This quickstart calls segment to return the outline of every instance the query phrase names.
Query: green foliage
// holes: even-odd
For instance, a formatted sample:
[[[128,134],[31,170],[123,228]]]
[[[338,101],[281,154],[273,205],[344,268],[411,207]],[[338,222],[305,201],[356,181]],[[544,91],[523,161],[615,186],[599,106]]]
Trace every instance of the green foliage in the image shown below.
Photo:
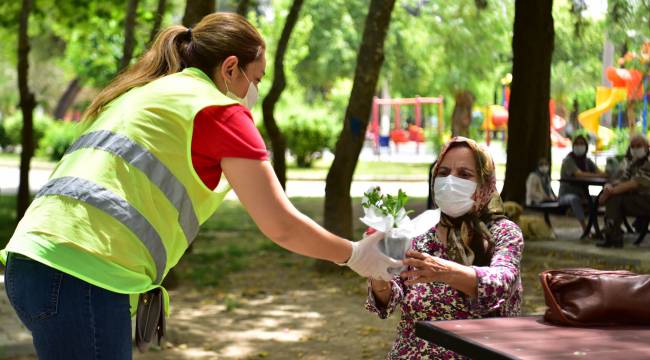
[[[81,132],[78,123],[66,121],[55,121],[46,130],[44,135],[39,142],[39,150],[37,154],[48,158],[53,161],[57,161],[61,159],[70,145],[77,139]]]
[[[610,142],[609,146],[615,150],[616,155],[620,157],[625,155],[629,146],[629,133],[628,129],[620,128],[613,128],[614,135]]]
[[[621,46],[624,44],[631,45],[635,43],[639,44],[644,39],[650,38],[650,26],[647,25],[650,23],[650,3],[646,0],[608,0],[607,23],[608,35],[616,44]]]
[[[309,109],[305,108],[301,111],[290,114],[280,122],[281,129],[287,140],[287,148],[294,156],[299,167],[311,167],[313,161],[321,157],[324,149],[333,149],[336,137],[341,129],[332,117],[330,113],[322,109]]]
[[[433,151],[437,154],[439,153],[442,147],[445,142],[445,139],[449,137],[446,134],[437,132],[438,131],[432,131],[430,136],[427,136],[428,139],[432,141]]]
[[[327,96],[337,80],[342,77],[351,78],[356,64],[357,50],[359,46],[368,4],[363,1],[330,0],[326,1],[306,1],[296,27],[297,31],[292,42],[301,50],[299,54],[294,53],[297,59],[294,69],[298,81],[305,86],[307,99],[314,99]]]
[[[8,139],[8,145],[14,145],[12,146],[20,145],[22,141],[22,131],[23,121],[21,112],[17,112],[12,115],[4,119],[3,125]],[[55,121],[48,115],[38,112],[34,112],[34,124],[33,122],[34,130],[34,143],[36,147],[35,151],[38,149],[38,145],[48,129]]]
[[[398,214],[403,211],[408,201],[408,197],[402,189],[398,189],[398,194],[395,196],[388,194],[382,194],[379,186],[375,186],[364,193],[364,197],[362,200],[362,206],[365,208],[369,208],[372,206],[378,209],[384,215],[391,215],[394,219],[398,219]],[[405,213],[412,212],[409,211]]]
[[[511,39],[513,7],[512,2],[502,0],[490,1],[485,10],[479,10],[473,0],[431,2],[426,5],[420,5],[418,10],[407,9],[406,3],[412,4],[416,2],[406,2],[395,7],[390,30],[386,43],[386,60],[382,72],[389,81],[393,96],[404,96],[411,97],[417,94],[427,96],[442,94],[448,99],[452,99],[454,93],[460,90],[468,90],[474,94],[478,102],[485,104],[492,102],[492,94],[495,84],[506,72],[510,71]]]
[[[564,107],[571,109],[573,99],[578,99],[580,110],[585,110],[595,105],[595,87],[600,85],[602,66],[601,57],[604,39],[605,27],[604,21],[584,18],[580,21],[580,28],[579,37],[576,36],[575,25],[575,16],[572,12],[572,1],[564,0],[556,3],[553,10],[553,15],[555,27],[555,38],[551,72],[551,96],[556,102],[557,109],[560,114]]]
[[[6,131],[2,122],[0,122],[0,148],[3,148],[9,145],[10,143],[10,141],[7,135]]]

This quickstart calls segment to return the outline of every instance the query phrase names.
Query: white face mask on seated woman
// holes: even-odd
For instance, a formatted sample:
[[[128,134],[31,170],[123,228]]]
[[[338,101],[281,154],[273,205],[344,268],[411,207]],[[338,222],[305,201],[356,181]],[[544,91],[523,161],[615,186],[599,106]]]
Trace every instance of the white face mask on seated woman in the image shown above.
[[[436,177],[434,183],[434,190],[435,202],[444,214],[456,218],[468,213],[474,205],[474,201],[472,198],[477,187],[477,183],[471,180],[464,179],[451,175]]]

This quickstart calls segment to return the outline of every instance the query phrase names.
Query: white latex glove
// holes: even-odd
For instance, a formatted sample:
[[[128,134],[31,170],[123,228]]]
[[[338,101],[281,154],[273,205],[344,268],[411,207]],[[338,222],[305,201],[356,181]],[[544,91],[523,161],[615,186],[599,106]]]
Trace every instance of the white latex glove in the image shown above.
[[[402,266],[402,261],[395,260],[381,253],[377,244],[384,237],[384,233],[378,231],[357,242],[352,242],[352,254],[349,260],[345,263],[340,265],[346,265],[361,276],[388,281],[394,277],[388,271],[389,268],[396,268]]]

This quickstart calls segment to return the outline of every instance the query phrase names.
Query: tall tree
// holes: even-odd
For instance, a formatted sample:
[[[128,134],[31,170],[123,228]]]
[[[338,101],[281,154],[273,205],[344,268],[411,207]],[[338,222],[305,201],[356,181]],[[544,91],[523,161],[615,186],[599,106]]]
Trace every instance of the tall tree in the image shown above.
[[[472,109],[474,100],[474,96],[469,90],[459,90],[454,95],[455,102],[452,117],[452,136],[462,136],[469,137],[469,130],[472,119]]]
[[[274,66],[274,76],[272,85],[270,91],[264,99],[262,104],[264,125],[269,137],[271,143],[273,154],[273,165],[275,173],[283,188],[286,188],[286,160],[285,155],[287,146],[286,141],[279,128],[275,120],[274,111],[276,105],[286,85],[286,80],[284,70],[284,58],[290,37],[293,30],[298,19],[303,0],[294,0],[292,4],[279,40],[275,55]]]
[[[187,27],[193,26],[201,20],[205,16],[211,13],[215,12],[215,0],[187,0],[185,11],[184,15],[182,19],[182,24]]]
[[[22,146],[20,166],[20,180],[17,199],[17,221],[22,218],[30,202],[29,195],[29,177],[30,163],[34,151],[33,128],[33,111],[36,105],[34,94],[30,91],[28,78],[29,74],[29,60],[30,42],[28,34],[29,17],[33,7],[33,0],[22,0],[22,5],[20,15],[18,42],[18,63],[17,67],[18,77],[18,83],[20,98],[20,105],[23,119],[22,136]]]
[[[395,4],[395,0],[371,0],[365,23],[361,44],[358,53],[353,85],[345,115],[343,127],[336,145],[335,157],[326,179],[324,219],[324,227],[336,234],[349,238],[353,236],[352,217],[352,207],[350,195],[350,189],[353,175],[364,140],[370,114],[373,95],[374,95],[381,67],[384,60],[384,43],[389,26],[392,12]]]
[[[79,77],[75,77],[74,79],[69,82],[64,92],[59,99],[55,108],[54,113],[54,118],[59,119],[63,119],[67,111],[74,102],[77,96],[81,90],[81,80]]]
[[[135,45],[135,36],[134,34],[135,30],[138,0],[128,0],[127,5],[126,15],[124,25],[124,39],[123,52],[118,68],[118,72],[126,68],[129,64],[132,58]]]
[[[553,0],[515,0],[515,15],[512,46],[513,50],[513,78],[509,108],[509,114],[506,174],[502,197],[507,200],[523,203],[525,199],[525,183],[527,175],[535,169],[537,161],[540,157],[550,158],[549,101],[550,89],[551,60],[554,47],[554,25],[552,13]]]
[[[149,36],[148,44],[151,44],[160,30],[163,18],[166,11],[166,0],[159,0],[156,11],[154,15],[154,23]]]

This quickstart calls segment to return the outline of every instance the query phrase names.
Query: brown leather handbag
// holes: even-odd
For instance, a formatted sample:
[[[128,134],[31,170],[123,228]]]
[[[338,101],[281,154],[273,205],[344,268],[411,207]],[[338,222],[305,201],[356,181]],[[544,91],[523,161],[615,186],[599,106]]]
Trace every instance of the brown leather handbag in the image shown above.
[[[135,341],[136,345],[140,352],[145,352],[152,341],[156,340],[159,346],[162,338],[165,334],[165,324],[164,303],[162,291],[159,287],[139,295],[138,306],[136,316]]]
[[[625,271],[616,271],[598,270],[586,268],[575,268],[571,269],[558,269],[545,271],[540,274],[540,278],[546,302],[548,308],[544,316],[545,321],[561,325],[574,326],[592,326],[641,324],[650,325],[650,275],[643,275]]]

